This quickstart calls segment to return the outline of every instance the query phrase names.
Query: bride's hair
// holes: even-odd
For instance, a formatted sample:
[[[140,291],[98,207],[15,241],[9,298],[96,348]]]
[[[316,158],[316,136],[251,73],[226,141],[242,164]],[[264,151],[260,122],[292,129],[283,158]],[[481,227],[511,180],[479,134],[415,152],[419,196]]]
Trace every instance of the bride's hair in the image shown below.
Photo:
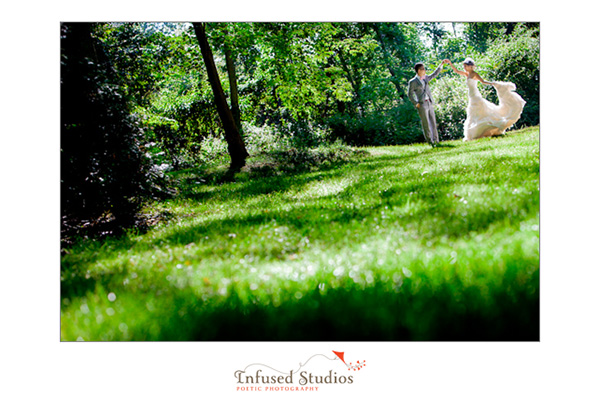
[[[470,65],[475,66],[475,63],[473,59],[469,57],[468,57],[464,60],[463,64],[466,65]]]

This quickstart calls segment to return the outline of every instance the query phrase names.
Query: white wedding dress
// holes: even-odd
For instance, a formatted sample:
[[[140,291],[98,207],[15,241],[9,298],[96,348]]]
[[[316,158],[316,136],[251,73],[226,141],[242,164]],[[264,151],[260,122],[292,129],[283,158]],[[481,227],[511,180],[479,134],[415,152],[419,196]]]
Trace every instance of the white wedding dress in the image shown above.
[[[467,109],[467,117],[464,124],[464,140],[466,141],[486,137],[502,135],[520,118],[523,109],[526,102],[515,91],[517,86],[510,82],[493,82],[493,85],[496,90],[499,101],[499,105],[494,104],[483,98],[477,87],[477,80],[473,79],[467,79],[468,93],[469,102]]]

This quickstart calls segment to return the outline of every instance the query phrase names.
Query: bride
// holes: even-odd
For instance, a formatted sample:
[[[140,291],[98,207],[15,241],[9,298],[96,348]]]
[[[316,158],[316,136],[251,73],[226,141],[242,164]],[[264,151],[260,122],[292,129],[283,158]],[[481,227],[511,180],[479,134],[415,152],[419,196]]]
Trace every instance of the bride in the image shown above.
[[[443,61],[448,63],[455,72],[467,78],[468,93],[469,101],[467,111],[467,117],[464,124],[464,140],[466,141],[486,137],[502,135],[519,119],[525,103],[521,96],[514,92],[516,89],[516,84],[509,82],[488,82],[482,79],[478,73],[474,71],[475,67],[475,63],[471,58],[467,58],[463,63],[464,71],[460,71],[447,59]],[[477,86],[477,81],[494,86],[498,95],[499,105],[494,104],[484,99],[480,93]]]

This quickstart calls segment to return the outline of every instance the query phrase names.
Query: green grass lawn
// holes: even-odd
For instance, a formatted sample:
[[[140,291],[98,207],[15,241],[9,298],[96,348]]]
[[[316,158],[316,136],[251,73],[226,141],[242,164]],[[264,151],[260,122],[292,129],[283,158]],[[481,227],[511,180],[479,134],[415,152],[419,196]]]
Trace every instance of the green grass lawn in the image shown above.
[[[81,240],[68,248],[61,260],[61,340],[239,340],[322,340],[539,340],[539,128],[527,128],[501,137],[470,142],[452,141],[434,149],[425,144],[365,149],[368,154],[355,157],[346,162],[298,172],[281,172],[259,168],[239,173],[235,182],[219,183],[214,171],[190,170],[174,174],[180,183],[180,193],[175,198],[150,205],[148,211],[169,213],[172,217],[142,234],[132,231],[118,238]],[[250,158],[249,165],[261,160]]]

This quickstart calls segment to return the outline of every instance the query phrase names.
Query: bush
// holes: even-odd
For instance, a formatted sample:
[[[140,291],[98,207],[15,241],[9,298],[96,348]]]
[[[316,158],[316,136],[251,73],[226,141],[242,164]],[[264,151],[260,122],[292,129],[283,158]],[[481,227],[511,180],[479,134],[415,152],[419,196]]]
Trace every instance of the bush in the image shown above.
[[[64,229],[69,220],[97,219],[109,212],[120,225],[131,224],[144,199],[158,192],[161,176],[157,171],[153,171],[141,145],[141,131],[136,121],[130,116],[128,106],[118,85],[116,74],[104,55],[101,43],[91,36],[92,25],[86,23],[62,24],[61,31],[61,213]]]
[[[395,136],[394,134],[395,142],[390,144],[409,144],[419,142],[424,142],[424,138],[418,113],[412,103],[408,100],[391,109],[388,114],[393,122]]]
[[[252,155],[266,153],[281,145],[282,138],[274,128],[267,125],[261,127],[257,127],[243,122],[244,140],[248,152]]]
[[[154,105],[151,110],[139,108],[139,114],[144,118],[144,127],[146,131],[146,140],[156,142],[164,155],[164,161],[170,164],[173,169],[189,168],[204,161],[202,157],[203,151],[202,144],[205,140],[220,134],[221,130],[215,118],[214,106],[201,99],[197,99],[189,103],[182,102],[178,103],[170,103],[163,97],[155,102],[161,106]]]
[[[224,157],[228,156],[227,144],[223,136],[213,135],[208,135],[200,144],[199,149],[196,155],[199,162],[204,164],[208,164]]]
[[[329,119],[332,140],[340,139],[345,143],[354,146],[378,146],[408,144],[424,140],[421,130],[418,114],[411,103],[407,102],[398,104],[387,110],[377,110],[362,113],[362,115],[338,114]]]
[[[332,144],[322,145],[311,149],[303,147],[292,147],[284,148],[271,152],[271,156],[281,165],[284,171],[304,171],[319,167],[328,167],[348,162],[351,158],[365,154],[363,151],[355,150],[339,141]]]
[[[436,100],[435,110],[439,136],[440,140],[455,140],[463,137],[463,132],[464,122],[466,118],[466,111],[468,103],[468,90],[464,77],[454,76],[446,76],[437,79],[435,85],[431,85],[432,94]]]
[[[347,162],[352,158],[364,154],[364,152],[351,148],[340,140],[332,142],[327,141],[327,133],[323,130],[319,130],[311,136],[318,138],[317,145],[310,147],[304,142],[299,141],[297,137],[282,134],[271,126],[256,127],[249,124],[244,124],[245,140],[246,146],[249,152],[254,159],[249,169],[252,176],[269,176],[278,174],[282,172],[296,172],[337,165]],[[215,138],[215,147],[221,143],[225,152],[225,143],[223,139]]]

